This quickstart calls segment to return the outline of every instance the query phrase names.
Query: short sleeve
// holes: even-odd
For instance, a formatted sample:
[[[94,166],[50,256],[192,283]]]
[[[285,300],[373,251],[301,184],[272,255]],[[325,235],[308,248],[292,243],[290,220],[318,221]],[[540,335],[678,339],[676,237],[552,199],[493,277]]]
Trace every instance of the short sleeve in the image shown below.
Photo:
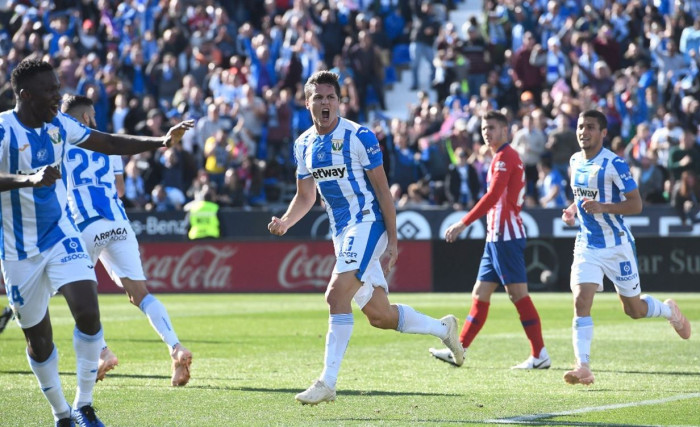
[[[294,160],[296,167],[297,178],[301,180],[306,178],[310,176],[310,173],[308,169],[304,160],[306,149],[308,148],[306,144],[301,143],[301,138],[295,141],[294,146]]]
[[[612,164],[616,172],[614,180],[615,185],[619,188],[622,193],[627,193],[634,190],[638,188],[636,183],[633,178],[629,168],[626,162],[620,157],[616,157],[612,162]]]
[[[91,130],[72,117],[63,113],[59,112],[58,117],[63,127],[66,134],[66,142],[71,145],[80,145],[90,136]]]
[[[360,127],[357,131],[355,135],[361,144],[362,150],[359,150],[358,156],[361,164],[364,169],[369,170],[376,168],[378,166],[382,165],[383,161],[382,151],[375,134],[366,127]]]
[[[123,175],[124,173],[124,169],[122,157],[119,155],[110,155],[109,158],[110,158],[110,162],[112,166],[112,170],[115,175]]]

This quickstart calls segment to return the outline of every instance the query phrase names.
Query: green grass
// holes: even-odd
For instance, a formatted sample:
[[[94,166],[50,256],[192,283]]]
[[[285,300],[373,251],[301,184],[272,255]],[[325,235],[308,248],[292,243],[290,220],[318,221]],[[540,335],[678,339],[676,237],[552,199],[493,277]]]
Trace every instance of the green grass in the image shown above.
[[[123,295],[100,296],[103,326],[109,345],[118,356],[121,364],[96,386],[94,406],[107,426],[313,425],[470,425],[487,424],[586,425],[700,425],[700,341],[697,335],[686,341],[681,340],[664,319],[631,320],[624,315],[614,293],[598,294],[594,306],[595,335],[592,352],[596,383],[589,387],[566,385],[561,378],[574,359],[571,344],[571,296],[567,294],[532,294],[542,319],[545,341],[554,364],[546,371],[511,371],[508,367],[527,358],[529,346],[512,305],[503,293],[494,295],[488,321],[469,350],[463,368],[453,368],[431,358],[426,349],[441,344],[434,338],[372,329],[356,308],[354,333],[341,370],[336,403],[312,407],[296,404],[294,394],[306,388],[321,372],[328,313],[321,294],[205,295],[160,295],[183,343],[193,351],[192,381],[184,388],[169,387],[170,365],[167,350],[139,310],[129,304]],[[20,330],[13,322],[0,337],[0,414],[3,425],[18,426],[53,425],[49,408],[26,361],[24,340]],[[61,297],[52,299],[51,311],[64,391],[71,402],[75,391],[75,360],[72,348],[72,319]],[[468,294],[391,294],[391,298],[438,318],[450,312],[464,320],[470,299]],[[697,329],[700,324],[700,294],[679,294],[674,296]]]

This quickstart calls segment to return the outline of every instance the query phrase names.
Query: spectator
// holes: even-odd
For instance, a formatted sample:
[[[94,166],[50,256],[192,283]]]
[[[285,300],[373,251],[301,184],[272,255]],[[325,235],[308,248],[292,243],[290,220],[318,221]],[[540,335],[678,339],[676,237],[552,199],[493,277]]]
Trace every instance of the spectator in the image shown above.
[[[567,201],[566,192],[567,180],[560,174],[558,170],[552,168],[552,160],[550,155],[546,155],[541,157],[537,165],[538,173],[538,180],[537,185],[539,198],[537,200],[536,206],[547,208],[563,208],[567,207]]]
[[[471,209],[474,205],[480,192],[480,184],[478,175],[476,169],[468,162],[469,154],[461,147],[457,147],[454,152],[457,162],[450,165],[448,173],[446,177],[444,186],[446,194],[447,201],[452,208],[458,211]]]
[[[700,175],[700,147],[696,142],[696,135],[692,130],[686,129],[683,133],[678,145],[672,146],[669,151],[668,170],[672,182],[679,180],[683,172],[687,170],[693,171],[696,176]]]
[[[684,223],[689,224],[694,223],[700,201],[700,186],[697,182],[697,176],[694,171],[686,170],[681,173],[681,177],[674,185],[671,196],[671,204],[676,210]]]
[[[657,164],[656,153],[652,150],[647,150],[642,157],[638,159],[631,169],[632,176],[637,183],[642,200],[646,203],[653,204],[663,204],[668,202],[664,197],[665,185],[665,179],[663,170]]]
[[[413,22],[413,27],[411,33],[410,54],[411,60],[412,82],[411,90],[418,90],[420,81],[419,83],[418,71],[423,61],[427,62],[430,69],[430,82],[435,78],[435,68],[433,64],[435,53],[434,44],[442,24],[435,15],[431,1],[421,0],[419,9],[416,13],[416,18]]]
[[[537,199],[538,164],[542,155],[545,151],[546,137],[542,129],[542,110],[535,110],[532,114],[523,116],[523,127],[514,133],[511,145],[518,153],[525,168],[526,187],[526,194],[536,200]]]

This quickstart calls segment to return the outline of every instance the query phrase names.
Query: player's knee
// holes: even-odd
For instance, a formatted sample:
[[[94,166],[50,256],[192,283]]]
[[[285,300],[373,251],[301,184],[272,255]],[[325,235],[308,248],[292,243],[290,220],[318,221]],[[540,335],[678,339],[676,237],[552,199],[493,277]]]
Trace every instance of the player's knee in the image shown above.
[[[98,306],[92,306],[90,307],[81,307],[74,311],[74,318],[76,323],[76,327],[82,332],[89,335],[94,335],[100,330],[100,315]]]

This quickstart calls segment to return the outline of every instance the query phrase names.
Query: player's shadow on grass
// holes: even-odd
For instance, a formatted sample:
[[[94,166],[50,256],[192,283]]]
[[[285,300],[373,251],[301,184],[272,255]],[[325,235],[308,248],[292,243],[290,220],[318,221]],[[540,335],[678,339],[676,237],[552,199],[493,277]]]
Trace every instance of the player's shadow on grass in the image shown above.
[[[131,374],[127,374],[110,372],[107,376],[107,378],[118,378],[141,379],[165,379],[169,380],[172,378],[170,376],[162,375],[151,375]],[[34,375],[30,370],[25,371],[11,370],[0,370],[0,374],[19,375],[27,375],[32,376]],[[75,376],[77,372],[61,371],[60,370],[59,375],[64,376]]]
[[[700,372],[693,372],[671,371],[651,371],[631,370],[599,369],[594,369],[594,373],[603,372],[618,374],[630,374],[653,375],[659,375],[682,376],[700,376]]]
[[[462,396],[458,394],[442,393],[410,392],[384,391],[374,390],[353,390],[343,389],[340,393],[341,395],[354,396],[456,396]],[[298,393],[303,390],[300,388],[289,389],[269,388],[239,387],[235,389],[242,391],[251,392],[274,393]]]

